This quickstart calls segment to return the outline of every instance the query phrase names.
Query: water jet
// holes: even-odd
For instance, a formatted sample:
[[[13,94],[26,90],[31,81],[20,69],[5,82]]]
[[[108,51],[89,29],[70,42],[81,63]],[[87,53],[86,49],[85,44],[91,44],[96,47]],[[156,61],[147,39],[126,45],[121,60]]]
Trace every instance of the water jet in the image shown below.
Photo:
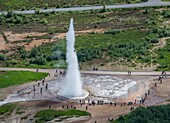
[[[66,49],[67,49],[66,57],[66,61],[68,65],[65,80],[65,85],[61,93],[61,95],[68,98],[77,99],[84,98],[88,96],[88,92],[82,89],[82,86],[83,82],[81,81],[81,77],[78,64],[77,54],[74,46],[75,44],[75,33],[73,23],[73,18],[71,18],[70,23],[69,30],[66,35],[67,45]]]

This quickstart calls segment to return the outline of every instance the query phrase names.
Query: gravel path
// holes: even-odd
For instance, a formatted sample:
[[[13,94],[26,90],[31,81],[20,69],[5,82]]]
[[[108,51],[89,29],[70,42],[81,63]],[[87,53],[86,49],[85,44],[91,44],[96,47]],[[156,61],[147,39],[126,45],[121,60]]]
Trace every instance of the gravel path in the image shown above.
[[[170,5],[170,2],[163,2],[160,0],[150,0],[147,2],[140,3],[134,4],[129,4],[113,5],[108,5],[105,7],[109,9],[118,8],[133,8],[140,7],[144,7],[149,6],[147,7],[158,6],[166,6]],[[89,10],[94,9],[92,10],[101,9],[104,7],[102,6],[87,6],[85,7],[80,7],[64,8],[51,8],[47,9],[43,10],[45,9],[40,9],[40,12],[47,12],[58,11],[56,12],[65,11],[78,11]],[[16,12],[14,13],[23,14],[34,14],[35,12],[35,10],[29,10],[21,11],[17,10],[13,12]],[[7,14],[7,12],[5,11],[3,12],[0,12],[0,16],[3,13],[3,14]]]
[[[120,72],[122,71],[94,71],[90,70],[92,71],[88,70],[90,71],[85,70],[81,70],[81,73],[84,74],[91,74],[106,75],[128,75],[128,72],[126,71]],[[160,76],[162,72],[160,71],[147,71],[139,72],[135,71],[133,72],[132,70],[131,75],[132,76]],[[36,71],[36,69],[24,68],[4,68],[0,67],[0,71],[7,71],[14,70],[21,71],[19,70],[23,71],[21,70],[26,71]],[[47,72],[51,74],[51,75],[55,75],[54,74],[56,70],[57,69],[39,69],[39,72]],[[170,72],[168,71],[166,73],[168,77],[170,74]],[[57,70],[61,70],[63,69],[59,69]]]

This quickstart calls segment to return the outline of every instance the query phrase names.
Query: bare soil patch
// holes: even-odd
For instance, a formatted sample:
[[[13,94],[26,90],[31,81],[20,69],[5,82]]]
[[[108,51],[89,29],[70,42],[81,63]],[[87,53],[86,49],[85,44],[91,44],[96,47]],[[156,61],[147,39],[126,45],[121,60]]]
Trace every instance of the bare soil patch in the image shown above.
[[[0,50],[5,50],[6,44],[6,43],[2,35],[0,33]]]

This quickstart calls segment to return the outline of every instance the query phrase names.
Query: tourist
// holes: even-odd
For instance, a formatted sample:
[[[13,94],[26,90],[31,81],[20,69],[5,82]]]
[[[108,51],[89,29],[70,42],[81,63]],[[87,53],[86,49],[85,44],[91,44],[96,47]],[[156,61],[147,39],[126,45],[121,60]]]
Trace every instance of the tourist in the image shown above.
[[[60,74],[62,74],[62,71],[60,71]]]
[[[58,70],[56,70],[56,73],[58,73]]]
[[[134,109],[134,107],[132,107],[131,106],[130,111],[133,111]]]
[[[137,100],[135,100],[134,104],[136,104]]]
[[[64,107],[64,105],[62,105],[62,110]]]
[[[110,102],[110,106],[112,106],[112,102]]]
[[[118,104],[114,103],[114,107],[116,107],[116,105]]]
[[[42,80],[42,84],[44,87],[44,82],[46,81]]]
[[[150,95],[150,90],[148,90],[148,95]]]
[[[40,70],[36,69],[36,73],[37,72]]]
[[[142,102],[142,100],[140,100],[140,105]]]
[[[128,75],[131,75],[131,71],[128,71]]]
[[[42,86],[40,89],[40,93],[42,94]]]
[[[86,106],[86,110],[88,110],[88,106]]]
[[[51,109],[51,107],[53,106],[49,105],[49,109]]]
[[[114,118],[110,117],[108,119],[109,123],[111,121],[113,121],[113,119]]]
[[[124,102],[124,107],[126,104],[126,102]]]
[[[35,93],[35,85],[33,85],[33,90]]]
[[[162,78],[160,81],[160,84],[162,84]]]
[[[38,83],[38,88],[40,85],[40,83]]]
[[[146,92],[145,94],[145,98],[143,99],[147,99],[148,94]]]
[[[157,87],[157,83],[155,81],[155,87]]]
[[[46,86],[45,87],[47,91],[48,88],[48,84],[46,82]]]
[[[164,75],[166,79],[166,71],[164,71]]]
[[[159,76],[158,81],[160,81],[161,77],[162,76]]]
[[[162,71],[162,75],[164,75],[165,71]]]
[[[146,99],[142,99],[142,104],[144,104],[145,100]]]
[[[93,101],[92,100],[92,105],[95,106],[95,102]]]

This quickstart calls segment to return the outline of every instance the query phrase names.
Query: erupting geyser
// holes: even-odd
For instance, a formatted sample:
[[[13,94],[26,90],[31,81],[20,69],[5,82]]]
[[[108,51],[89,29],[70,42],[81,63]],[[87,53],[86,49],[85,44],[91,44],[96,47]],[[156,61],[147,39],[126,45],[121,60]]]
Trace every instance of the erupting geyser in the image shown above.
[[[80,77],[80,73],[78,63],[76,51],[74,47],[75,43],[75,35],[73,23],[73,19],[70,20],[70,25],[69,30],[66,35],[67,45],[67,51],[66,56],[67,60],[65,61],[69,64],[68,65],[65,81],[65,85],[66,84],[63,90],[62,95],[69,98],[80,97],[82,97],[84,94],[84,90],[82,90],[82,82]]]

